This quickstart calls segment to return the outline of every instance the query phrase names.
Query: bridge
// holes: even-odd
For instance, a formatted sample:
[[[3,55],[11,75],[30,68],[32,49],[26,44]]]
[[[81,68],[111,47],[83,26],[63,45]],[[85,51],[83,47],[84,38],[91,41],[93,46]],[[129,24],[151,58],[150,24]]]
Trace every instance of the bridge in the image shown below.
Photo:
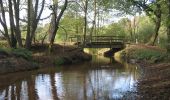
[[[125,37],[123,36],[86,36],[85,42],[83,45],[83,36],[81,35],[74,35],[69,37],[70,41],[70,42],[74,42],[76,44],[80,47],[89,48],[108,48],[117,49],[121,49],[125,47]]]

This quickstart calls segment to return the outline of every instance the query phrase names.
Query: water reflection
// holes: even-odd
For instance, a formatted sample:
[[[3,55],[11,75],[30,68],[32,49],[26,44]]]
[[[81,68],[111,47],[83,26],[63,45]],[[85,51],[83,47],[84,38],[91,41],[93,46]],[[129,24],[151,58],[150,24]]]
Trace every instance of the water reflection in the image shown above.
[[[88,63],[80,64],[81,65],[64,66],[64,68],[58,69],[57,68],[43,69],[36,71],[27,72],[12,74],[0,77],[0,100],[101,100],[118,99],[122,98],[122,97],[126,92],[135,90],[134,85],[134,84],[139,76],[138,70],[135,65],[130,65],[126,63],[121,64],[116,62],[114,59],[105,58],[101,56],[94,56],[92,62]]]

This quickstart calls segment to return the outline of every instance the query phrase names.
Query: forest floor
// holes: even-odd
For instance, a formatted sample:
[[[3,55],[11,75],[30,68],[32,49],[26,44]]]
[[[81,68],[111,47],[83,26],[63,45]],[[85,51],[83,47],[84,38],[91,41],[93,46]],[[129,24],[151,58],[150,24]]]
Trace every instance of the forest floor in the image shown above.
[[[127,47],[128,51],[128,55],[130,55],[134,54],[134,52],[138,54],[138,56],[146,56],[144,57],[137,57],[137,60],[135,61],[139,66],[139,67],[141,70],[141,76],[138,81],[137,84],[137,92],[135,95],[137,99],[142,100],[170,100],[170,69],[169,54],[166,53],[166,50],[160,48],[155,46],[139,45],[134,45]],[[155,56],[155,53],[146,53],[145,55],[140,55],[140,53],[138,52],[136,52],[136,50],[141,51],[139,52],[145,53],[144,51],[150,52],[147,50],[151,50],[151,52],[155,52],[158,54]],[[135,56],[131,56],[132,60],[130,62],[132,61],[132,63]],[[134,98],[134,94],[132,92],[132,96],[128,96]],[[153,61],[152,58],[158,58],[158,59],[157,59]],[[162,58],[160,59],[159,59],[161,56]],[[162,56],[163,55],[164,55],[163,58]],[[141,59],[138,59],[139,58]]]

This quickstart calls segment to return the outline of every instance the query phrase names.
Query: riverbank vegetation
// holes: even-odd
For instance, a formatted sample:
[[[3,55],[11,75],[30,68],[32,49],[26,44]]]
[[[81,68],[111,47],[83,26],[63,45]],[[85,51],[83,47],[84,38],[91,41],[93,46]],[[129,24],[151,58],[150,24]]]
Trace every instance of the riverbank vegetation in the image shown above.
[[[153,63],[157,63],[163,61],[168,61],[169,59],[169,55],[166,50],[156,46],[151,46],[139,44],[135,45],[126,45],[128,46],[124,49],[116,53],[115,52],[115,57],[119,57],[125,60],[129,60],[130,63],[132,61],[133,63],[137,62],[141,62],[145,61],[143,62]]]
[[[26,0],[0,0],[0,69],[1,73],[13,72],[17,71],[28,70],[34,69],[43,66],[47,67],[52,66],[57,66],[63,64],[70,64],[88,61],[91,59],[91,56],[83,51],[84,47],[89,40],[94,36],[121,36],[126,37],[123,42],[127,45],[125,49],[118,52],[114,56],[119,56],[132,62],[141,64],[143,66],[141,63],[153,64],[153,68],[148,66],[148,68],[142,67],[142,68],[152,72],[160,70],[166,73],[159,77],[164,77],[169,75],[169,65],[168,61],[170,57],[170,0]],[[81,47],[72,44],[80,44],[77,37],[77,43],[71,43],[70,40],[72,36],[81,36]],[[147,83],[150,84],[149,82],[153,77],[149,76]],[[170,84],[165,82],[166,86],[168,88]],[[157,88],[160,86],[159,84],[153,86]],[[146,71],[146,76],[150,74]],[[143,82],[146,80],[144,75]],[[149,90],[146,92],[154,92]],[[165,64],[158,64],[163,62]],[[166,98],[169,96],[165,94]],[[167,79],[169,82],[169,78],[164,78]],[[154,65],[155,63],[160,65]],[[158,71],[157,74],[161,74]],[[161,79],[156,81],[162,81]]]
[[[152,98],[157,99],[169,99],[169,95],[168,95],[170,91],[169,86],[170,88],[170,77],[169,79],[170,72],[169,74],[170,69],[170,65],[169,61],[170,59],[170,55],[167,51],[166,49],[163,49],[157,46],[152,46],[137,44],[139,45],[133,45],[127,46],[124,50],[118,51],[120,52],[115,53],[115,57],[118,57],[123,59],[130,63],[134,63],[138,65],[138,66],[141,70],[141,76],[138,81],[137,86],[137,92],[135,93],[129,94],[128,93],[129,97],[135,98],[134,97],[142,100],[143,99],[148,100]]]

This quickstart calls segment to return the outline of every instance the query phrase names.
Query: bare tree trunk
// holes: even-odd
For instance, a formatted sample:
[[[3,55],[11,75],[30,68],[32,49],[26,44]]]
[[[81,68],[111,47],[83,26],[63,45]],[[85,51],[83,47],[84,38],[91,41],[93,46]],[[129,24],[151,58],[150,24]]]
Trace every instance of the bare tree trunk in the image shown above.
[[[12,48],[16,48],[17,46],[17,41],[14,34],[14,28],[15,28],[13,14],[13,7],[12,9],[13,5],[12,7],[12,1],[10,0],[8,0],[9,6],[9,12],[10,24],[11,38],[11,42],[12,46],[11,44]]]
[[[16,23],[15,28],[15,32],[16,38],[18,42],[18,46],[21,47],[23,47],[21,36],[20,26],[19,21],[20,12],[19,14],[20,10],[19,11],[20,0],[15,1],[17,0],[13,0],[14,4],[15,14],[15,21]]]
[[[30,49],[30,48],[32,44],[33,38],[35,38],[35,32],[37,28],[40,18],[44,9],[45,0],[42,1],[42,6],[38,15],[38,8],[39,0],[36,0],[35,5],[33,5],[33,1],[31,0],[29,0],[28,3],[28,22],[27,26],[28,24],[27,29],[26,44],[25,42],[26,48]]]
[[[0,16],[0,22],[4,30],[4,34],[3,34],[7,40],[8,43],[11,48],[12,46],[9,34],[8,35],[8,30],[6,22],[6,19],[4,7],[2,0],[0,0],[0,5],[2,16],[2,20]]]
[[[64,12],[66,9],[68,2],[68,0],[65,0],[64,6],[62,8],[58,16],[56,14],[56,8],[55,4],[53,9],[52,7],[53,10],[53,14],[54,13],[51,20],[49,32],[49,39],[50,45],[49,46],[50,52],[52,49],[52,47],[54,43],[55,37],[59,27],[59,23],[62,16],[63,16]]]
[[[96,5],[97,4],[96,0],[94,0],[94,17],[92,27],[90,34],[90,38],[92,42],[92,39],[93,33],[96,34],[96,14],[97,16]]]
[[[32,4],[32,0],[28,0],[28,6],[27,4],[28,10],[27,15],[28,13],[27,17],[28,16],[27,31],[26,40],[25,45],[28,50],[31,46],[31,41],[32,43],[31,38],[31,19],[32,21],[31,17],[32,9],[31,11],[32,6],[31,8]]]
[[[84,11],[84,15],[85,13],[84,18],[84,29],[83,34],[84,32],[83,43],[83,47],[84,49],[86,40],[87,28],[87,12],[88,0],[85,0]]]

